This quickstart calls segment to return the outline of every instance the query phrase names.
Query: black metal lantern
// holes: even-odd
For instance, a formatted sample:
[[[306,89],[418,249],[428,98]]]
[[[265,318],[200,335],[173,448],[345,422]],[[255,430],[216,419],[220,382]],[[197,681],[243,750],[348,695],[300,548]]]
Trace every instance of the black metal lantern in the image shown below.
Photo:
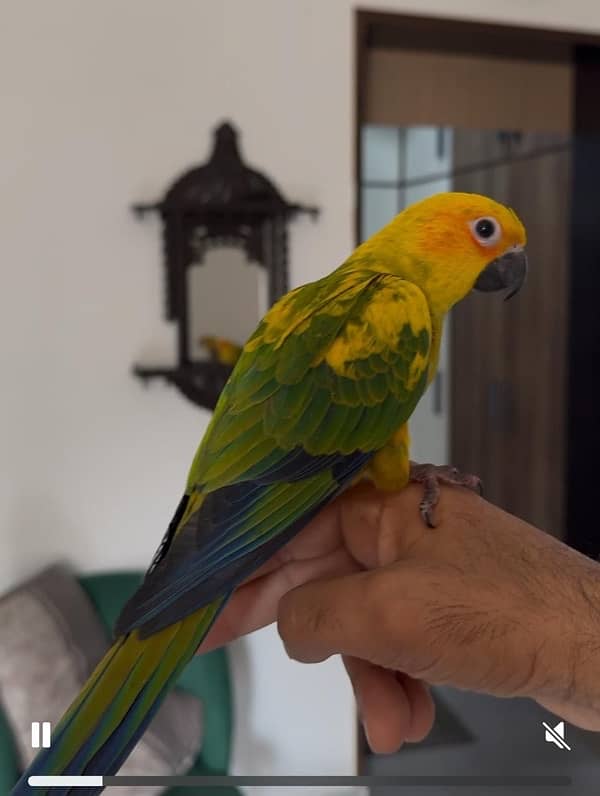
[[[177,322],[178,346],[178,362],[174,368],[135,365],[134,373],[143,380],[161,377],[176,385],[184,395],[198,405],[213,409],[233,365],[214,359],[194,360],[190,350],[190,302],[188,272],[191,266],[205,264],[209,250],[224,246],[242,248],[248,262],[254,262],[266,270],[268,299],[270,305],[288,290],[287,223],[300,213],[307,213],[314,217],[319,213],[316,208],[289,203],[267,177],[245,165],[240,156],[236,131],[230,123],[223,123],[215,130],[213,152],[206,163],[188,171],[175,181],[161,201],[153,204],[136,204],[133,209],[140,218],[149,212],[158,212],[162,218],[166,280],[165,311],[167,320]],[[215,301],[216,296],[197,296],[200,301]]]

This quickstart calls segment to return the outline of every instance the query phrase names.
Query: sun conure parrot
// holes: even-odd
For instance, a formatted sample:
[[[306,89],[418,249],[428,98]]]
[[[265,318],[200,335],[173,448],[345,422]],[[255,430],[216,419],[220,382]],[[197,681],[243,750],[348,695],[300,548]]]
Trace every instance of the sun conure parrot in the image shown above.
[[[201,337],[199,340],[200,345],[210,353],[212,361],[218,362],[225,365],[232,366],[237,362],[242,352],[242,346],[222,337],[206,335]]]
[[[42,750],[12,793],[28,794],[27,777],[32,774],[112,774],[120,768],[167,692],[194,653],[234,589],[304,527],[320,509],[358,479],[369,478],[381,489],[398,490],[411,479],[407,421],[436,371],[444,318],[450,308],[472,290],[517,292],[526,278],[525,229],[514,212],[484,196],[446,192],[412,205],[354,251],[339,268],[323,278],[289,292],[271,308],[250,337],[224,389],[191,466],[184,495],[143,582],[118,619],[114,643],[56,729],[51,749]],[[412,475],[426,486],[421,513],[430,522],[438,480],[469,483],[452,469],[420,464]],[[66,788],[51,791],[55,796],[69,792]]]

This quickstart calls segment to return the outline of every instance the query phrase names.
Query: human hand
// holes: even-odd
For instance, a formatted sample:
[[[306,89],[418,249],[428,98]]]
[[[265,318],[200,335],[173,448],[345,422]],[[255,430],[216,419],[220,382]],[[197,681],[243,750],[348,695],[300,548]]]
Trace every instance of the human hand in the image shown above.
[[[392,751],[404,740],[416,738],[430,727],[432,712],[421,682],[446,684],[499,696],[528,696],[577,726],[600,731],[600,567],[550,536],[462,489],[445,488],[436,512],[438,527],[426,529],[418,513],[420,488],[411,486],[399,493],[385,495],[368,488],[353,490],[313,523],[310,531],[341,532],[346,549],[362,570],[309,582],[283,595],[279,607],[279,631],[291,658],[314,663],[337,653],[344,654],[371,745],[375,751]]]
[[[279,601],[286,593],[302,584],[321,578],[332,578],[360,572],[362,567],[352,556],[346,545],[343,520],[346,515],[342,508],[347,498],[343,498],[324,509],[319,516],[274,556],[234,593],[198,650],[198,654],[202,654],[276,621]],[[379,752],[391,751],[405,741],[420,741],[427,735],[433,723],[434,707],[426,685],[400,672],[385,672],[360,659],[342,655],[344,664],[352,682],[364,725],[373,749]]]
[[[280,631],[291,655],[302,660],[319,660],[337,651],[354,653],[342,655],[355,691],[370,744],[376,752],[394,751],[404,740],[418,741],[428,733],[433,720],[433,705],[422,679],[503,695],[529,695],[554,712],[578,725],[600,730],[598,699],[595,683],[600,645],[600,604],[599,567],[547,535],[461,489],[444,489],[437,513],[438,528],[426,530],[417,512],[421,489],[411,486],[397,495],[382,495],[369,488],[357,488],[333,503],[235,593],[199,650],[205,652],[275,620],[279,601],[295,588],[281,604]],[[339,628],[336,636],[328,627],[330,622]]]
[[[347,515],[342,510],[346,497],[329,506],[247,581],[236,590],[198,650],[198,654],[202,654],[276,621],[279,601],[286,593],[302,584],[321,578],[337,577],[361,571],[362,567],[351,555],[346,545],[343,518]],[[357,658],[341,656],[354,688],[363,723],[369,735],[369,741],[374,751],[383,752],[395,750],[404,741],[420,741],[427,735],[433,723],[434,707],[426,685],[400,672],[387,672]]]

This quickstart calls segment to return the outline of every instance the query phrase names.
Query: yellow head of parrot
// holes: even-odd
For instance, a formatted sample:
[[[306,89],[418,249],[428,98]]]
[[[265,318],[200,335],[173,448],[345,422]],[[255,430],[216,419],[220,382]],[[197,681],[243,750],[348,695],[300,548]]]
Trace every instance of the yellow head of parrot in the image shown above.
[[[527,262],[525,253],[526,233],[522,223],[514,211],[483,195],[451,192],[435,195],[409,206],[371,240],[376,241],[380,236],[386,241],[392,255],[388,261],[388,268],[418,284],[426,294],[432,307],[443,313],[473,289],[484,291],[508,290],[507,299],[519,290],[526,278]]]

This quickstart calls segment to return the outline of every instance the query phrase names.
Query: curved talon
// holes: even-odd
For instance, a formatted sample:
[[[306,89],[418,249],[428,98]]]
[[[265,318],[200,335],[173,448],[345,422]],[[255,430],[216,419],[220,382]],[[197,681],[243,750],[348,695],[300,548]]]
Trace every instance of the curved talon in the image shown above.
[[[425,501],[422,501],[420,505],[420,513],[423,520],[427,527],[431,529],[435,528],[436,524],[433,519],[432,514],[432,507],[427,505]]]

